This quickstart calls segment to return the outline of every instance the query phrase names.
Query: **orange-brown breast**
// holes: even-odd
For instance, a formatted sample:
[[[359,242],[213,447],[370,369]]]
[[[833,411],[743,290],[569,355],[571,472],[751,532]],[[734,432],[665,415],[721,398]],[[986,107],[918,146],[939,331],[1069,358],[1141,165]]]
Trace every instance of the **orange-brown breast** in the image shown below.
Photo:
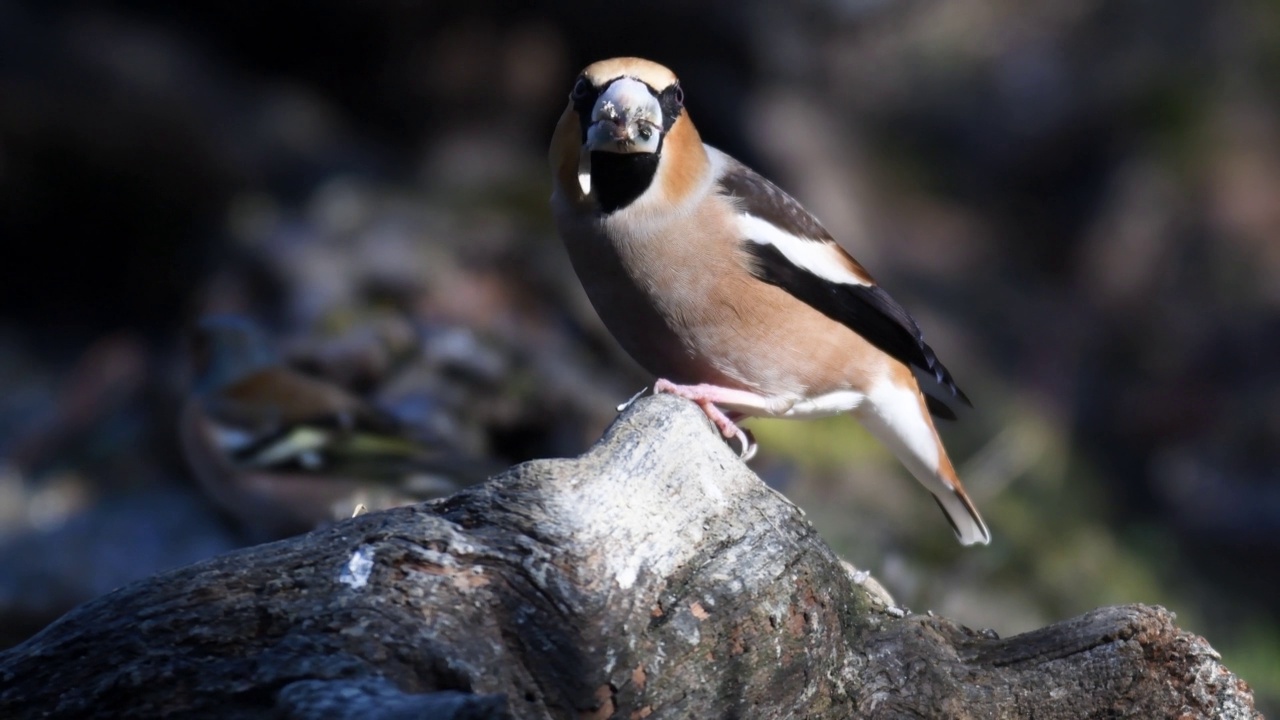
[[[854,332],[774,286],[759,281],[749,273],[734,219],[735,209],[726,199],[710,198],[692,214],[647,233],[626,230],[626,223],[611,224],[610,242],[596,241],[595,254],[606,256],[583,268],[588,274],[582,281],[605,323],[628,352],[653,373],[683,383],[705,382],[775,395],[803,395],[853,387],[864,389],[885,373],[892,360]]]

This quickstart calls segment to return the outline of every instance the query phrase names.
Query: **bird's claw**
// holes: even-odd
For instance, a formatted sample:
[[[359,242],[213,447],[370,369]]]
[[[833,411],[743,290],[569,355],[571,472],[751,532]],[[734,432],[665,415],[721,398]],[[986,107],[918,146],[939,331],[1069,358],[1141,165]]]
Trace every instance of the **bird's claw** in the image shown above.
[[[750,433],[742,428],[735,427],[736,432],[732,437],[727,439],[736,440],[739,446],[738,455],[743,462],[747,462],[754,458],[758,450],[758,445]]]

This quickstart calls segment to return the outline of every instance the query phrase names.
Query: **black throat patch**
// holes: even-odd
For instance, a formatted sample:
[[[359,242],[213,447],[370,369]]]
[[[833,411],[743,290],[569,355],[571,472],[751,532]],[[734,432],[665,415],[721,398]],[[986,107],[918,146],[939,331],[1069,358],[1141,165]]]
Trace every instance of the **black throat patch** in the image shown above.
[[[656,174],[659,158],[659,153],[621,153],[594,151],[591,155],[591,179],[592,189],[603,212],[608,214],[628,205],[641,195],[652,183]]]
[[[656,153],[619,153],[596,151],[591,153],[591,187],[603,213],[608,214],[628,205],[641,195],[654,180],[665,137],[683,111],[683,92],[677,82],[660,92],[645,82],[647,89],[659,102],[662,112],[663,126]],[[601,93],[620,78],[615,78],[597,88],[583,75],[579,80],[571,99],[579,120],[582,140],[585,144],[590,125],[592,110]]]

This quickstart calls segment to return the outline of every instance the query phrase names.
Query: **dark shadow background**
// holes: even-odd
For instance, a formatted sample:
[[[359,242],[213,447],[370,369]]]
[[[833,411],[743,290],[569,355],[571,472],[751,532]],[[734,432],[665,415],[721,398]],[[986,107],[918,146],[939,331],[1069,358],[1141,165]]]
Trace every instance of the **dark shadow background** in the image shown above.
[[[1280,3],[1200,0],[1042,3],[839,1],[604,4],[581,2],[201,2],[0,0],[0,623],[13,643],[77,602],[138,576],[234,547],[239,541],[201,501],[177,451],[172,424],[186,384],[181,339],[192,318],[214,309],[248,312],[291,341],[340,333],[389,308],[430,329],[466,327],[506,359],[514,400],[476,421],[492,454],[506,461],[581,451],[609,420],[608,408],[645,380],[613,348],[585,304],[548,220],[545,146],[577,69],[597,58],[634,53],[664,62],[679,74],[702,137],[758,168],[800,198],[913,313],[978,408],[943,433],[997,540],[986,550],[955,549],[931,503],[852,423],[760,424],[762,474],[802,504],[838,550],[879,576],[902,603],[1010,634],[1114,601],[1165,604],[1210,641],[1273,709],[1280,694],[1280,359]]]

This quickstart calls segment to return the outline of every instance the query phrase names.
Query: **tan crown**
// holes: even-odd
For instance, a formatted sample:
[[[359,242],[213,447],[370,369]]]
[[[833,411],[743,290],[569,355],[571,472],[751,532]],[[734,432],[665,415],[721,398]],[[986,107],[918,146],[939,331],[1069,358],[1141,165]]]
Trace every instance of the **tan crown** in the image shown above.
[[[619,77],[631,77],[645,83],[657,91],[661,91],[677,82],[678,78],[671,70],[662,65],[645,59],[633,57],[620,57],[595,62],[585,68],[582,73],[597,87]]]

